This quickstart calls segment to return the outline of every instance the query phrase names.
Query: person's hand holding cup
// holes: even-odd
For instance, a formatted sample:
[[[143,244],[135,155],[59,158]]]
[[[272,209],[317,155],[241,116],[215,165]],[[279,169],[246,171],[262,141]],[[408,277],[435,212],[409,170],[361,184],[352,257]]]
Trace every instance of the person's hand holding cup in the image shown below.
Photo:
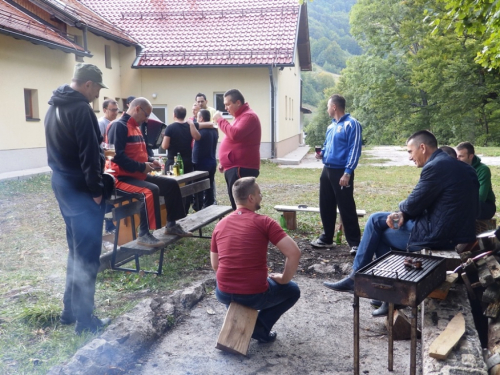
[[[397,230],[403,225],[404,220],[403,216],[401,212],[395,212],[388,215],[386,222],[388,226],[392,229]]]
[[[316,154],[315,156],[318,162],[322,157],[321,155],[322,147],[317,145],[316,144],[315,149]]]

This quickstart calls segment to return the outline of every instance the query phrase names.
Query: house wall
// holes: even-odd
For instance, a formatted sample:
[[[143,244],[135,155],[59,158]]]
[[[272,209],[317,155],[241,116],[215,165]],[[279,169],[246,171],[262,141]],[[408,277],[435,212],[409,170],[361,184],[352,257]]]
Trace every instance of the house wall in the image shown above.
[[[282,70],[274,68],[277,89],[276,91],[277,119],[276,124],[277,128],[276,135],[276,157],[279,158],[296,149],[300,143],[300,84],[301,74],[300,67],[297,62],[294,67],[286,67]]]
[[[0,101],[8,105],[8,116],[0,117],[0,131],[2,135],[0,139],[0,173],[47,166],[47,160],[45,148],[44,117],[48,109],[48,102],[54,90],[61,85],[70,83],[76,61],[74,55],[0,34],[0,42],[2,57],[0,61],[0,68],[2,72],[2,84],[0,88]],[[88,38],[88,46],[94,57],[83,59],[87,62],[97,65],[103,72],[103,81],[110,89],[101,89],[96,115],[102,116],[101,106],[104,97],[121,97],[120,53],[128,55],[130,49],[135,57],[135,50],[132,46],[127,48],[113,42],[89,33]],[[24,97],[24,89],[38,90],[34,103],[38,113],[37,119],[27,120],[25,116]],[[112,69],[106,69],[104,59],[104,44],[111,45],[112,63]],[[71,29],[67,31],[74,35],[81,35],[81,30]]]
[[[188,115],[191,115],[192,105],[195,101],[195,96],[199,91],[207,96],[208,106],[215,107],[214,98],[214,93],[223,93],[229,89],[234,88],[239,89],[250,106],[257,114],[261,122],[262,131],[261,152],[262,159],[271,157],[270,148],[271,137],[270,120],[270,85],[268,68],[179,68],[157,69],[140,69],[142,81],[136,93],[145,97],[152,102],[153,106],[167,106],[167,122],[173,122],[173,108],[177,105],[186,106]],[[225,135],[219,130],[220,142]],[[156,98],[151,97],[154,92]],[[128,70],[125,75],[129,74]]]

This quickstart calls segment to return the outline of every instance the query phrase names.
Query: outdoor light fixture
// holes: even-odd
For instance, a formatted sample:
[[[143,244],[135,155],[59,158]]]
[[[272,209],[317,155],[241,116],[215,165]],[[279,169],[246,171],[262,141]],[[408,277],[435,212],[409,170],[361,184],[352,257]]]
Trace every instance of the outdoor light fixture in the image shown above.
[[[152,96],[153,99],[156,99],[157,98],[157,94],[155,93],[153,93]]]

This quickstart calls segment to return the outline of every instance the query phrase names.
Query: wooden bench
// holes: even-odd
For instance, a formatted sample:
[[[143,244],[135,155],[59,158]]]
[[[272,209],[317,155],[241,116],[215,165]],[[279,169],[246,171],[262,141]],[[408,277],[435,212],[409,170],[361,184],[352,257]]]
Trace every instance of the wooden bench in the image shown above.
[[[281,213],[282,211],[286,222],[287,229],[294,230],[297,228],[296,213],[299,212],[310,212],[319,213],[320,211],[318,207],[313,207],[306,205],[291,206],[281,205],[277,205],[273,208]],[[358,217],[364,217],[366,214],[366,210],[357,210]],[[342,226],[342,220],[339,214],[339,225]],[[338,208],[336,213],[339,213]]]
[[[109,268],[116,270],[132,272],[150,272],[161,275],[162,269],[164,252],[166,247],[178,241],[181,237],[164,234],[164,228],[160,228],[154,232],[154,236],[164,242],[165,246],[153,248],[141,246],[137,244],[136,235],[136,221],[138,218],[140,207],[142,202],[138,201],[133,201],[129,198],[123,201],[116,207],[112,210],[113,220],[117,222],[117,229],[113,241],[113,250],[101,255],[101,265],[99,271]],[[221,218],[232,211],[232,206],[223,206],[213,205],[206,208],[177,221],[177,223],[187,231],[192,232],[197,230],[199,233],[195,238],[211,238],[211,236],[202,236],[202,228],[207,225]],[[210,188],[210,183],[208,178],[180,187],[182,197],[186,197]],[[159,265],[157,271],[145,271],[140,268],[139,258],[144,255],[149,255],[160,251]],[[123,229],[122,222],[128,218],[130,221],[131,241],[119,246],[120,230]],[[178,181],[185,182],[192,181],[193,175],[189,176],[178,176]],[[135,261],[135,268],[124,268],[123,265],[132,261]],[[200,176],[206,176],[208,172],[191,172]],[[123,204],[126,200],[128,204]],[[127,225],[124,229],[128,229]]]

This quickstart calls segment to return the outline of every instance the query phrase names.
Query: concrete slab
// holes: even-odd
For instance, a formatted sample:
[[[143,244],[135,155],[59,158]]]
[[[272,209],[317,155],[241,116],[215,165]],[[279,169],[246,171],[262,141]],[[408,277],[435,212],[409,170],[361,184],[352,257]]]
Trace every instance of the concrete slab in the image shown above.
[[[282,158],[270,159],[271,162],[279,164],[288,165],[299,165],[304,157],[306,156],[310,149],[310,147],[306,145],[302,146],[300,146],[295,150],[287,154]]]
[[[16,171],[13,171],[0,173],[0,181],[5,180],[12,180],[29,178],[35,175],[41,174],[50,173],[51,171],[50,167],[46,166],[46,167],[35,168]]]

